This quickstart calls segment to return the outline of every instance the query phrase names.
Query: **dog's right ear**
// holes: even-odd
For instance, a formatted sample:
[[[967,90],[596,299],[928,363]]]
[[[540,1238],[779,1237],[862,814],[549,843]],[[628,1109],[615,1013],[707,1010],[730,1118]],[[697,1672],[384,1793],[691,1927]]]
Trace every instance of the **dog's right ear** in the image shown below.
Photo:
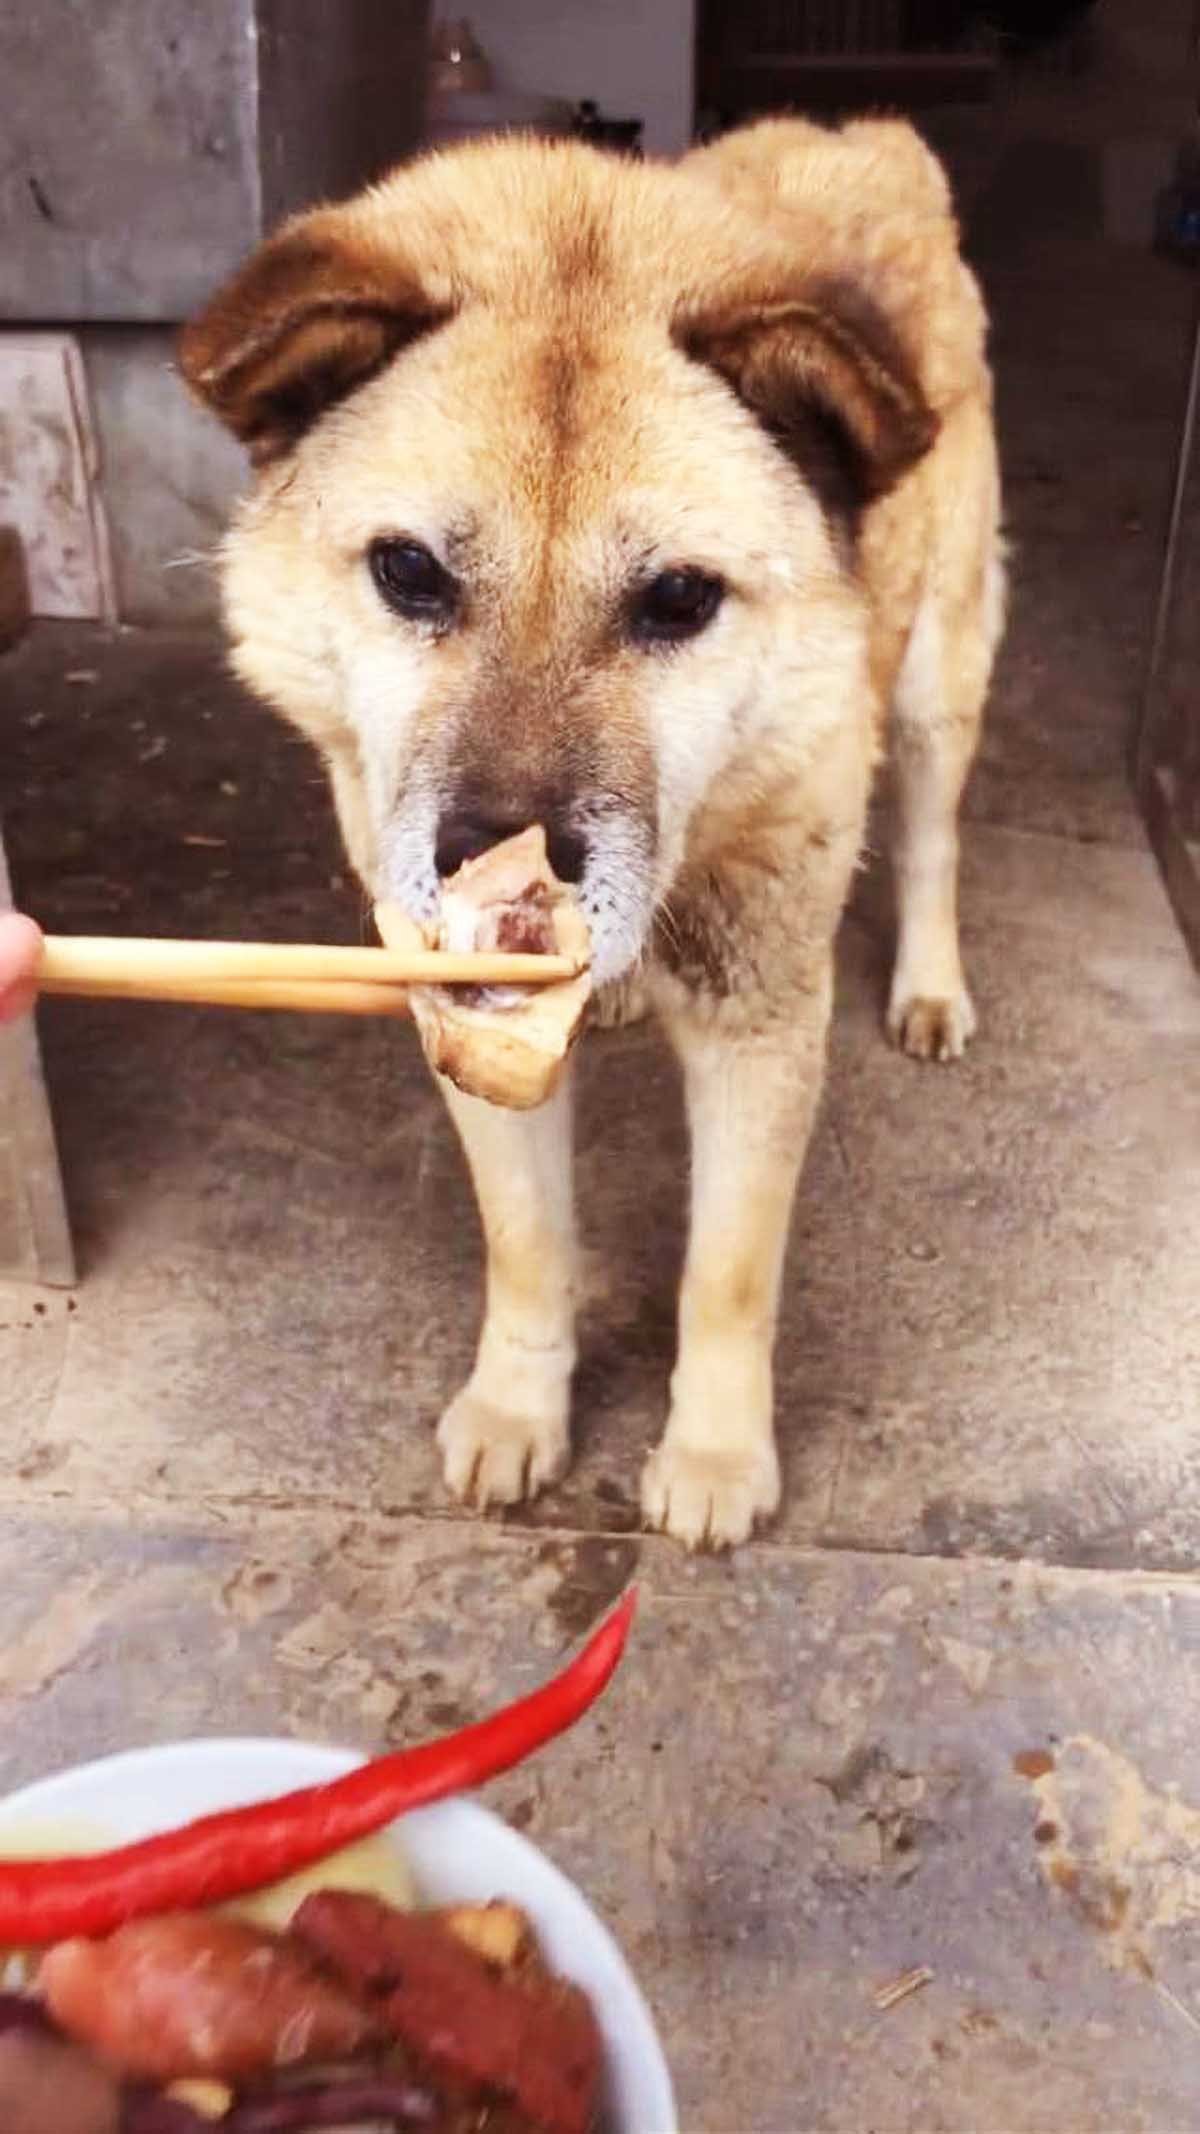
[[[323,412],[382,370],[404,346],[444,321],[453,312],[448,290],[431,291],[397,247],[382,246],[354,228],[351,211],[327,208],[295,221],[258,249],[183,332],[179,346],[180,368],[190,388],[246,446],[255,465],[265,464],[290,450]]]

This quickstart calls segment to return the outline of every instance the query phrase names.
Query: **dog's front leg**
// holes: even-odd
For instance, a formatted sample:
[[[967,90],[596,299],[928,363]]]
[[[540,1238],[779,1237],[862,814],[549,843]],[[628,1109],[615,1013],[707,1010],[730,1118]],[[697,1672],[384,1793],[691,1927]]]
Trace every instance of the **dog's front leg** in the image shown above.
[[[691,1546],[733,1546],[748,1539],[756,1520],[776,1510],[781,1492],[773,1426],[772,1350],[791,1206],[822,1080],[832,990],[830,959],[823,954],[783,1009],[738,998],[716,1007],[711,1000],[690,1005],[674,985],[663,1011],[683,1067],[692,1146],[691,1228],[680,1299],[678,1348],[667,1431],[643,1472],[642,1503],[647,1521]]]
[[[443,1415],[438,1430],[447,1485],[456,1496],[480,1505],[515,1503],[557,1478],[568,1464],[570,1383],[575,1359],[574,1323],[576,1278],[569,1081],[538,1111],[514,1114],[465,1095],[443,1080],[441,1086],[470,1165],[483,1228],[486,1258],[484,1319],[473,1374]]]

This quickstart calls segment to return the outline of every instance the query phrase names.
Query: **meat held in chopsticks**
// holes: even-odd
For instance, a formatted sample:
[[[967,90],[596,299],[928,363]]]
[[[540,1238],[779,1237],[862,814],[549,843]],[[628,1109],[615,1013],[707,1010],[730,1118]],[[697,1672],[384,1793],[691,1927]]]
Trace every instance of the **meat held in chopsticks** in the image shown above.
[[[438,921],[423,933],[396,905],[377,906],[376,922],[386,946],[401,951],[425,945],[460,952],[495,950],[525,953],[558,953],[572,957],[580,966],[578,977],[536,989],[496,988],[468,994],[462,989],[413,988],[409,1002],[429,1065],[468,1094],[511,1109],[531,1109],[544,1102],[558,1085],[571,1049],[581,1029],[591,989],[588,926],[569,888],[559,881],[549,865],[543,829],[535,826],[467,862],[444,884]]]

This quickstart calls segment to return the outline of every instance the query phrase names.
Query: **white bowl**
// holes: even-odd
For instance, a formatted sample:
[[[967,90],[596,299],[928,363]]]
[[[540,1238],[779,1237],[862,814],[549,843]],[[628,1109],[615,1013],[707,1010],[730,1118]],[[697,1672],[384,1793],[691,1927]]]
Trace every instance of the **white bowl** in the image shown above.
[[[529,1911],[550,1964],[589,1993],[603,2033],[607,2062],[606,2134],[679,2134],[669,2071],[647,2006],[613,1938],[576,1889],[535,1847],[486,1809],[464,1797],[412,1812],[393,1827],[423,1899],[433,1904],[511,1897]],[[0,1850],[27,1825],[41,1831],[61,1826],[65,1847],[75,1826],[108,1842],[119,1843],[182,1824],[200,1815],[338,1777],[363,1761],[351,1752],[279,1739],[194,1740],[129,1752],[79,1766],[22,1789],[0,1803]]]

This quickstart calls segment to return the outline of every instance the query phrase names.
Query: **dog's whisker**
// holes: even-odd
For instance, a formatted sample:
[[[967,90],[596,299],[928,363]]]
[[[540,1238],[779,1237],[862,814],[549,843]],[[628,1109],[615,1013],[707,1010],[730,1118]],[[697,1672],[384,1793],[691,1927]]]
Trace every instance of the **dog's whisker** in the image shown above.
[[[164,560],[162,568],[171,571],[197,567],[217,569],[220,559],[220,548],[215,545],[209,550],[184,550]]]
[[[655,910],[655,919],[674,950],[679,953],[682,945],[682,932],[669,896],[664,895],[660,900]]]

